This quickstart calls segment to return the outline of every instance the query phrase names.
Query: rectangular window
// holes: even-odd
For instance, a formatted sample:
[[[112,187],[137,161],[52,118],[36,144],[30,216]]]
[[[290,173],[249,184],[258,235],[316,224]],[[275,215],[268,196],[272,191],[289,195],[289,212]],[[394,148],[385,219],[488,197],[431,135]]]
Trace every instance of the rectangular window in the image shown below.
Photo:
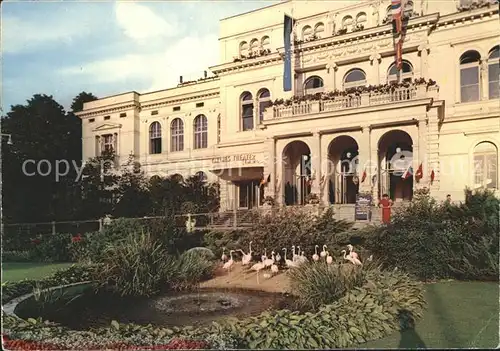
[[[125,117],[128,115],[125,113],[120,113],[120,118]]]
[[[466,102],[479,101],[479,95],[480,91],[479,86],[479,69],[478,65],[473,67],[463,68],[460,71],[461,93],[461,102],[465,103]]]
[[[151,115],[158,115],[158,110],[153,110],[155,111],[151,111]]]
[[[488,66],[489,98],[490,99],[495,99],[500,97],[499,84],[500,86],[500,66],[497,62],[493,64],[489,64]]]
[[[104,120],[109,120],[110,118],[110,116],[106,116],[105,115]]]
[[[92,123],[96,121],[94,120],[96,119],[92,118],[90,120],[89,118],[89,123]]]
[[[112,134],[108,134],[103,136],[103,150],[108,151],[113,151],[114,145],[113,135]]]
[[[196,108],[199,108],[204,106],[204,102],[199,102],[201,103],[196,103]]]
[[[173,111],[180,111],[181,107],[179,106],[175,106],[174,108],[173,106]]]

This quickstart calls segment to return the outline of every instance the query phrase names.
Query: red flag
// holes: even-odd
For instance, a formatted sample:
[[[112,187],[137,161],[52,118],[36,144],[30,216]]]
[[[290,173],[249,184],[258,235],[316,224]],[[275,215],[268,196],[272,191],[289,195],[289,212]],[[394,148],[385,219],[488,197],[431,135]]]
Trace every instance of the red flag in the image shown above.
[[[398,42],[396,44],[396,66],[398,70],[401,70],[402,68],[402,39],[400,38]]]
[[[416,173],[415,174],[415,178],[418,180],[422,178],[423,176],[423,164],[421,163],[418,168]]]
[[[362,184],[365,180],[367,176],[366,168],[365,168],[362,174],[361,181]]]
[[[435,173],[434,170],[432,170],[430,176],[431,184],[433,182],[435,177]]]

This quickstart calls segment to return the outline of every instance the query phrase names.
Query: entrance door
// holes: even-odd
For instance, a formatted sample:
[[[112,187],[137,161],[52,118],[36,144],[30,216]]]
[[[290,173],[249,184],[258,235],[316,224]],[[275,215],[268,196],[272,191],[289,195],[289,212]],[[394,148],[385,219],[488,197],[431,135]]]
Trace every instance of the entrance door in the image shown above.
[[[263,187],[259,187],[260,181],[258,180],[253,180],[251,181],[247,181],[239,182],[237,185],[239,189],[239,208],[251,209],[258,206],[263,200],[262,196],[263,191]]]
[[[348,173],[344,172],[342,173],[338,173],[336,179],[336,195],[335,202],[339,204],[352,204],[356,202],[356,197],[358,190],[359,185],[354,182],[354,178],[355,174],[353,173]]]

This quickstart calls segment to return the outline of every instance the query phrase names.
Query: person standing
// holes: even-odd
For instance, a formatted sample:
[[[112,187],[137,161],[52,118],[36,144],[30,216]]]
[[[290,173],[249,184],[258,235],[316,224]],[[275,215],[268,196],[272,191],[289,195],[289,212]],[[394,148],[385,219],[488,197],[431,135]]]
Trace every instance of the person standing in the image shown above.
[[[378,206],[382,208],[382,221],[385,225],[390,223],[391,212],[391,208],[393,203],[391,199],[389,198],[388,194],[384,194],[383,193],[382,198],[379,202]]]

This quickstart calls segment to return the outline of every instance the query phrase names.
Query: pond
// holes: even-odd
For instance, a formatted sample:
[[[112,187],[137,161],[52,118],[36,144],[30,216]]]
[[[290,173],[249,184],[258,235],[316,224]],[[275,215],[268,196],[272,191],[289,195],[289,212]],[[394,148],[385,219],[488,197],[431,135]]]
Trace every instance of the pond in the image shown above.
[[[48,298],[30,298],[19,305],[15,311],[18,316],[25,319],[30,317],[34,318],[41,317],[45,320],[49,320],[76,330],[83,330],[96,327],[109,326],[113,319],[121,323],[151,324],[159,326],[199,326],[209,324],[213,321],[219,321],[230,316],[240,318],[258,315],[267,310],[276,309],[293,308],[294,300],[288,295],[255,291],[232,289],[200,289],[194,292],[172,293],[149,298],[127,298],[101,292],[96,294],[92,288],[87,287],[63,292],[59,292],[59,296]]]

